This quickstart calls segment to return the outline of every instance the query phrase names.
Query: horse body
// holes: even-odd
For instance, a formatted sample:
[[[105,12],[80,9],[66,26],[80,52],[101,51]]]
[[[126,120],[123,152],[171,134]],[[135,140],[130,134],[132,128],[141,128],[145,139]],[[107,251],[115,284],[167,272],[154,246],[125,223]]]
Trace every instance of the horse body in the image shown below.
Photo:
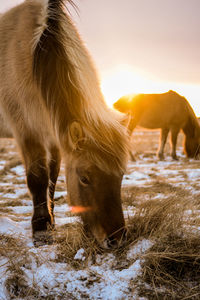
[[[32,220],[33,236],[35,240],[45,235],[48,228],[54,226],[53,207],[53,199],[55,187],[60,165],[61,152],[66,163],[66,172],[68,192],[72,206],[85,206],[85,211],[82,216],[85,227],[89,227],[98,240],[102,243],[108,236],[118,240],[123,236],[124,222],[120,197],[120,192],[122,176],[126,166],[128,145],[126,136],[120,121],[106,105],[100,90],[97,76],[89,55],[64,8],[64,0],[27,0],[3,15],[0,20],[0,106],[5,119],[9,124],[20,148],[26,169],[27,183],[33,199],[34,209]],[[106,180],[107,183],[104,192],[99,192],[103,189],[101,185]],[[86,207],[90,207],[87,212]]]
[[[172,150],[171,154],[173,159],[177,159],[176,152],[176,146],[178,133],[182,129],[185,134],[185,151],[188,157],[193,157],[198,156],[200,139],[200,127],[193,111],[187,100],[173,91],[161,94],[140,94],[132,97],[130,96],[125,96],[119,99],[114,105],[115,108],[124,113],[130,114],[131,118],[128,127],[130,135],[137,125],[149,129],[156,129],[161,128],[160,147],[159,145],[158,155],[160,159],[163,159],[163,154],[165,145],[169,131],[171,132],[171,138]]]

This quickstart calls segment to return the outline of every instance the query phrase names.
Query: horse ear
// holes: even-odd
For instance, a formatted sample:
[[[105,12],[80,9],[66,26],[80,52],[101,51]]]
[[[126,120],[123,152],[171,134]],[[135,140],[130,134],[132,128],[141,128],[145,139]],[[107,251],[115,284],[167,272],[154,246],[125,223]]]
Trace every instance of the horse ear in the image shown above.
[[[71,138],[73,144],[76,144],[79,140],[83,138],[83,131],[81,126],[79,122],[75,121],[71,123],[69,129],[70,134]]]

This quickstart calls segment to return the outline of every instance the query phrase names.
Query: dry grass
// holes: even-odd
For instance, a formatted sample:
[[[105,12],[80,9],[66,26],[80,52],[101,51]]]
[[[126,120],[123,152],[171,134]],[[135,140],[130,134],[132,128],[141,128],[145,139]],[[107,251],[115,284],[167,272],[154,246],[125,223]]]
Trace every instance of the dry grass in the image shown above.
[[[71,266],[76,269],[87,267],[89,261],[95,262],[95,257],[97,253],[103,253],[103,250],[99,246],[95,239],[90,235],[85,232],[82,224],[77,222],[78,223],[63,225],[59,230],[59,234],[55,232],[54,241],[57,245],[57,257],[56,262],[63,262],[67,263]],[[74,257],[79,249],[84,248],[84,260],[74,260]]]
[[[142,128],[136,128],[133,133],[132,136],[132,143],[133,155],[134,153],[136,160],[138,156],[138,154],[144,153],[144,157],[151,157],[155,159],[155,155],[156,155],[159,144],[160,132],[160,130],[153,130],[153,131],[146,129]],[[164,155],[170,155],[171,148],[170,147],[170,140],[169,142],[170,137],[168,135],[168,137],[165,148]],[[177,147],[182,146],[184,137],[182,131],[178,136],[177,143]],[[142,131],[142,136],[141,134]]]
[[[9,299],[28,299],[33,300],[37,299],[52,300],[56,299],[60,300],[63,299],[76,300],[70,293],[60,291],[59,295],[51,291],[48,296],[42,295],[38,287],[36,282],[34,282],[34,276],[32,281],[28,279],[24,271],[25,270],[31,270],[33,261],[39,266],[43,263],[50,263],[44,254],[39,256],[33,252],[29,253],[29,249],[19,237],[17,239],[11,236],[3,235],[0,234],[0,239],[1,243],[0,248],[0,257],[7,259],[6,265],[5,282],[5,288],[7,292]]]
[[[21,160],[18,158],[13,158],[9,160],[1,171],[0,170],[0,175],[3,175],[4,176],[10,172],[12,171],[10,169],[22,164]]]
[[[115,268],[120,270],[128,267],[134,262],[128,262],[126,258],[127,251],[139,240],[144,238],[154,241],[154,245],[145,254],[141,254],[139,258],[142,260],[142,275],[137,284],[140,292],[140,296],[144,296],[148,299],[200,299],[200,240],[194,229],[194,224],[199,227],[199,221],[196,223],[196,212],[195,201],[188,201],[188,197],[179,197],[175,196],[164,199],[144,201],[137,206],[135,215],[127,220],[128,233],[126,242],[118,249],[108,251],[102,250],[95,241],[95,240],[85,235],[84,231],[81,224],[67,225],[63,226],[61,234],[56,241],[58,245],[58,253],[57,261],[66,262],[76,269],[87,268],[89,261],[95,264],[96,255],[100,253],[112,252],[116,258]],[[78,260],[74,260],[74,256],[80,248],[84,248],[84,261]],[[187,210],[191,212],[189,216],[186,215]]]
[[[126,187],[122,189],[122,194],[123,204],[126,206],[140,206],[141,202],[145,202],[147,197],[150,200],[156,196],[160,193],[165,196],[173,196],[177,197],[184,198],[189,196],[189,192],[179,187],[173,185],[169,183],[156,180],[155,180],[154,184],[150,186],[136,186]],[[147,206],[148,204],[150,202],[147,202]]]
[[[25,278],[23,270],[24,266],[30,265],[30,260],[27,254],[28,250],[21,239],[6,235],[0,235],[1,244],[0,247],[0,257],[3,257],[7,259],[7,270],[5,276],[6,276],[5,287],[9,296],[9,299],[17,299],[24,298],[30,295],[31,299],[38,296],[38,293],[36,289],[28,284]]]
[[[142,285],[141,295],[148,295],[148,299],[200,299],[200,241],[199,236],[193,235],[190,231],[190,233],[183,232],[178,235],[173,232],[165,236],[158,240],[145,257],[143,265],[143,280],[151,287],[146,288]],[[152,295],[152,287],[154,292]]]
[[[24,204],[19,200],[11,200],[8,202],[2,202],[4,203],[0,202],[0,209],[5,208],[8,206],[14,207],[17,206],[24,206]]]
[[[149,200],[142,203],[140,205],[137,209],[134,217],[130,218],[127,223],[129,231],[129,235],[133,236],[133,239],[137,239],[141,237],[151,238],[152,237],[159,237],[166,233],[175,231],[182,226],[183,222],[183,218],[184,212],[187,208],[191,207],[187,201],[181,199],[174,196],[173,198],[171,197],[165,199],[159,200],[158,199],[154,200]]]
[[[154,241],[154,246],[145,254],[140,256],[143,262],[142,266],[143,268],[141,280],[138,284],[140,287],[140,295],[148,298],[146,299],[200,299],[200,235],[196,228],[200,225],[200,221],[197,217],[197,210],[198,206],[196,200],[188,199],[187,193],[183,193],[182,197],[178,195],[160,200],[150,200],[142,202],[137,206],[135,215],[127,221],[129,238],[126,247],[143,237]],[[189,210],[190,214],[186,214]]]

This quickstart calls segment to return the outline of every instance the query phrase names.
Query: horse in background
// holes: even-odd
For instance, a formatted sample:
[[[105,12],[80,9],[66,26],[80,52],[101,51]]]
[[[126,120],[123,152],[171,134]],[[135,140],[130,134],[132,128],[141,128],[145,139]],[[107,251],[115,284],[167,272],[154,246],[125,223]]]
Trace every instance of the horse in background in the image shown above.
[[[34,209],[32,219],[32,231],[35,244],[42,242],[48,242],[51,236],[50,231],[54,226],[54,191],[60,167],[61,152],[66,164],[66,176],[68,195],[74,211],[82,211],[81,215],[85,229],[92,232],[101,245],[107,247],[116,246],[124,236],[125,225],[120,195],[122,177],[126,167],[128,155],[128,137],[119,116],[108,108],[102,95],[97,75],[90,57],[83,43],[64,6],[64,0],[28,0],[5,13],[0,19],[0,108],[6,121],[9,125],[21,151],[25,166],[28,187],[32,196]],[[67,4],[73,4],[71,0],[67,0]]]
[[[169,131],[171,132],[171,155],[173,159],[177,160],[176,150],[177,138],[181,128],[185,136],[184,145],[184,151],[189,158],[197,158],[200,151],[200,126],[197,118],[192,108],[186,99],[175,92],[170,90],[168,92],[160,94],[140,94],[133,96],[128,95],[121,97],[118,101],[114,103],[114,108],[122,112],[130,115],[128,129],[130,136],[137,125],[145,128],[152,129],[161,129],[159,149],[158,150],[158,156],[160,160],[164,159],[164,149]]]

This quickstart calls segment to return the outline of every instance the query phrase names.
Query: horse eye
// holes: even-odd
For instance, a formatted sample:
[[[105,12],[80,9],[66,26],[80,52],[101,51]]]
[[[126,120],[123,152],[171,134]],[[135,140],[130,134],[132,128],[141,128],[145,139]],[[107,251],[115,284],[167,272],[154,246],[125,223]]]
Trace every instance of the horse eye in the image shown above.
[[[85,186],[90,184],[89,178],[85,176],[80,176],[79,179],[81,184]]]

